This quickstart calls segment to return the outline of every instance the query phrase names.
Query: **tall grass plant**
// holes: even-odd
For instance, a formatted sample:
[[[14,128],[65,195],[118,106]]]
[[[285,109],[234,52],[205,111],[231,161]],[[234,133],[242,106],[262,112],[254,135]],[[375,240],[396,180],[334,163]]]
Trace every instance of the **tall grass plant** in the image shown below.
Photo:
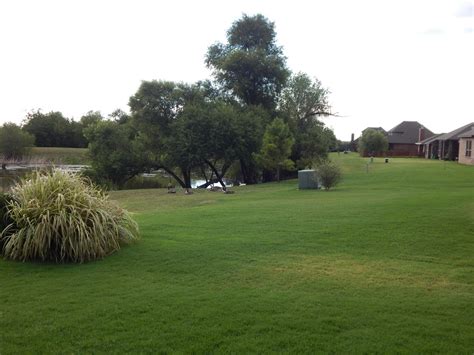
[[[74,174],[56,170],[51,172],[36,172],[13,187],[11,194],[13,199],[8,206],[9,217],[13,220],[15,227],[13,231],[7,227],[2,233],[1,238],[3,242],[2,254],[5,258],[24,261],[33,260],[60,262],[84,262],[99,259],[116,251],[124,244],[134,241],[138,238],[138,227],[127,212],[109,200],[105,194],[82,178]]]

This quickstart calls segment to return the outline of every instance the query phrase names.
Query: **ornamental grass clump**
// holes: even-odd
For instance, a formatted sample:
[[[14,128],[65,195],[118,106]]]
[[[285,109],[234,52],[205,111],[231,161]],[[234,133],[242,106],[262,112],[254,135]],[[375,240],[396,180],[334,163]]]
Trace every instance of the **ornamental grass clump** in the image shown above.
[[[1,253],[5,258],[24,261],[29,260],[34,260],[58,262],[84,262],[99,259],[110,254],[119,249],[122,244],[130,243],[138,238],[138,226],[131,218],[127,212],[109,200],[105,194],[82,178],[76,175],[57,170],[49,173],[36,172],[28,179],[22,181],[12,188],[12,201],[8,206],[9,216],[13,222],[13,228],[5,228],[0,237],[3,243]]]

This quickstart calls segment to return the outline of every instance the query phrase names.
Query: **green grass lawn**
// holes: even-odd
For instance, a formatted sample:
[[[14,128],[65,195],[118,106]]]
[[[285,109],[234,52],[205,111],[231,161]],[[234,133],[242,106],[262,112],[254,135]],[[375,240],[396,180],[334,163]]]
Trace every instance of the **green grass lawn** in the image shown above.
[[[379,158],[366,170],[366,159],[340,154],[332,157],[345,171],[344,181],[333,191],[298,191],[296,181],[235,188],[233,195],[203,191],[190,196],[181,194],[169,195],[163,190],[118,191],[110,195],[133,213],[141,228],[142,240],[101,261],[80,265],[49,265],[0,261],[0,354],[18,353],[231,352],[237,353],[260,352],[349,352],[474,353],[474,167],[436,161],[413,159],[391,159],[387,165]]]
[[[48,161],[56,164],[60,164],[87,165],[91,163],[87,155],[89,149],[85,148],[76,148],[54,147],[35,147],[31,149],[30,155],[33,160],[35,159]]]

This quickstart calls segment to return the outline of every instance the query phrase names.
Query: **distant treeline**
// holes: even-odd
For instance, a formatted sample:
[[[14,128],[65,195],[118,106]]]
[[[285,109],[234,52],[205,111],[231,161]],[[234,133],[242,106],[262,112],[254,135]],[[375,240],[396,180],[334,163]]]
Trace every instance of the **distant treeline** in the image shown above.
[[[81,117],[79,121],[64,117],[62,113],[57,111],[53,111],[48,113],[43,113],[39,110],[28,114],[21,128],[32,135],[35,141],[35,146],[40,147],[60,147],[83,148],[87,147],[88,142],[84,134],[84,129],[91,125],[104,120],[104,118],[99,111],[90,111]]]

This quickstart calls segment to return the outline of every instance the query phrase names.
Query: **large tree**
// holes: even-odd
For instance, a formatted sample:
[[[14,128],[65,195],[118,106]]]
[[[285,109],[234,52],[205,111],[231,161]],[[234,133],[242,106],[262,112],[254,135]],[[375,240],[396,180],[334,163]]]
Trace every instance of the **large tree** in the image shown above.
[[[171,124],[175,120],[183,105],[182,91],[177,83],[169,81],[143,81],[135,94],[130,98],[129,103],[133,123],[141,133],[147,150],[151,158],[151,163],[154,168],[164,168],[175,177],[182,187],[190,188],[190,170],[188,169],[181,171],[184,180],[189,180],[189,187],[180,177],[176,175],[172,168],[163,166],[167,159],[165,140],[169,137],[171,130]]]
[[[136,94],[130,98],[129,103],[132,115],[132,120],[140,132],[152,160],[153,167],[163,169],[173,176],[183,188],[191,188],[191,170],[198,164],[192,156],[194,152],[186,150],[187,146],[177,144],[184,137],[177,135],[182,133],[178,119],[182,114],[185,107],[213,99],[207,96],[212,90],[201,82],[191,85],[166,81],[143,81]]]
[[[323,87],[321,82],[317,79],[312,80],[307,74],[301,72],[291,76],[280,97],[279,104],[279,109],[288,119],[288,123],[293,131],[302,131],[315,121],[318,121],[318,117],[325,115],[331,115],[331,107],[329,103],[329,90]]]
[[[277,97],[284,86],[289,75],[289,71],[286,66],[286,60],[280,47],[276,43],[276,34],[273,23],[260,14],[253,16],[245,15],[240,19],[233,23],[227,34],[227,44],[218,43],[209,47],[206,58],[206,65],[211,69],[218,83],[242,102],[248,105],[261,105],[267,109],[271,110],[275,108]]]
[[[278,109],[281,116],[285,118],[295,139],[295,143],[291,157],[297,163],[298,167],[302,168],[313,165],[314,162],[325,158],[331,146],[335,145],[335,140],[334,133],[323,124],[319,117],[324,116],[331,115],[331,107],[328,99],[329,91],[323,87],[320,81],[316,79],[312,80],[307,74],[299,73],[291,76],[291,77],[280,95]]]
[[[233,106],[219,101],[207,102],[203,100],[191,103],[185,107],[173,125],[173,133],[167,143],[169,158],[179,166],[193,168],[202,167],[203,174],[209,182],[217,181],[226,189],[223,178],[228,169],[239,156],[241,140],[239,128],[237,124],[237,112]],[[210,170],[210,179],[207,178],[206,170]]]
[[[283,54],[282,48],[276,44],[276,35],[274,23],[260,14],[253,16],[243,15],[240,19],[234,22],[227,32],[227,43],[217,43],[209,47],[206,58],[206,66],[212,70],[217,83],[225,94],[231,96],[243,106],[242,111],[246,113],[242,119],[247,125],[249,116],[258,121],[257,126],[264,127],[268,124],[268,120],[270,116],[274,117],[278,96],[285,85],[290,73],[286,65],[286,58]],[[259,179],[257,165],[252,155],[258,151],[262,138],[263,130],[259,128],[256,132],[248,132],[252,137],[246,146],[249,147],[253,146],[257,149],[248,154],[248,150],[239,158],[243,180],[247,183],[256,183]],[[260,134],[257,145],[252,143],[257,132]]]

